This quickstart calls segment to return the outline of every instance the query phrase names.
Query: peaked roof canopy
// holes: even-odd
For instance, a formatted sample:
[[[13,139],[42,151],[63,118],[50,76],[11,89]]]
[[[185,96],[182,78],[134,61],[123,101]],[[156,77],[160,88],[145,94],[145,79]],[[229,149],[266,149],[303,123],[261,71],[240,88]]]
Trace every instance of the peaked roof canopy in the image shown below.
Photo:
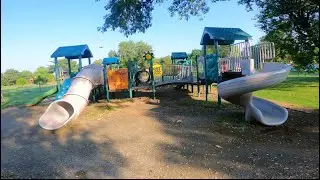
[[[231,28],[211,27],[205,27],[203,33],[201,40],[200,45],[214,45],[214,40],[218,40],[218,44],[221,45],[228,45],[233,44],[235,40],[247,40],[253,37],[239,28]]]
[[[185,52],[172,52],[171,57],[171,59],[183,59],[188,58],[187,53]]]
[[[71,59],[78,59],[80,55],[83,58],[88,58],[93,57],[93,56],[89,48],[86,44],[83,45],[67,46],[59,47],[51,56],[51,58],[66,57],[64,58]]]

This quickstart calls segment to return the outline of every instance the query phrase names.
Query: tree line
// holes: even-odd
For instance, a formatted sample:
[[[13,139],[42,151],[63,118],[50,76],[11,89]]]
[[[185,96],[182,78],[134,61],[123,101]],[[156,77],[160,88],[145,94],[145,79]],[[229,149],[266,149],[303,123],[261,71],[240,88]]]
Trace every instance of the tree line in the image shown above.
[[[21,86],[29,84],[39,84],[37,85],[45,84],[49,82],[56,82],[54,75],[55,68],[54,61],[50,61],[53,63],[45,67],[46,66],[40,66],[33,72],[26,70],[20,71],[13,69],[8,69],[3,73],[1,73],[1,86],[5,86],[16,85]],[[153,50],[151,45],[142,41],[135,42],[133,41],[124,41],[119,43],[117,50],[110,50],[107,54],[108,57],[115,57],[115,56],[120,58],[120,67],[123,68],[129,67],[128,66],[129,61],[138,63],[137,64],[141,68],[147,68],[149,64],[144,59],[144,53],[148,51],[152,52]],[[197,56],[202,56],[204,52],[200,49],[194,49],[187,55],[194,65],[195,64]],[[166,56],[154,59],[154,63],[164,63],[164,65],[171,64],[171,59],[170,54]],[[220,57],[224,57],[228,56],[229,50],[229,46],[219,46],[219,53]],[[59,67],[66,71],[68,70],[68,59],[59,59]],[[71,60],[71,72],[78,72],[78,62],[75,60]],[[275,60],[278,61],[286,61],[286,57],[282,57],[281,51],[280,53],[279,51]],[[207,54],[211,54],[215,53],[215,47],[210,45],[207,48]],[[98,59],[93,62],[96,64],[102,64],[102,59]]]

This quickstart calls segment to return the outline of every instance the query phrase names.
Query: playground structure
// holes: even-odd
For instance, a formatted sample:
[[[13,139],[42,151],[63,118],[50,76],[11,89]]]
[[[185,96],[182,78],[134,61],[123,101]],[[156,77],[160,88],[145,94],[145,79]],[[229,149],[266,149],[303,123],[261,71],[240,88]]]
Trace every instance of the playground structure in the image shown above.
[[[203,56],[197,57],[194,65],[185,52],[173,52],[171,56],[172,64],[153,64],[153,53],[147,52],[144,57],[145,61],[149,62],[149,68],[145,68],[139,67],[135,61],[128,61],[128,68],[119,68],[119,57],[104,58],[102,62],[103,66],[91,64],[90,59],[92,55],[87,45],[61,47],[56,50],[51,57],[55,59],[56,68],[58,66],[57,57],[64,57],[68,59],[69,65],[69,73],[73,76],[63,82],[61,87],[59,80],[59,68],[56,69],[57,84],[59,91],[55,102],[51,103],[44,114],[39,118],[39,125],[45,129],[52,130],[60,128],[68,122],[78,116],[84,108],[90,101],[95,102],[98,97],[104,96],[108,102],[110,99],[109,92],[128,91],[128,95],[131,99],[135,91],[145,88],[152,89],[153,99],[156,95],[156,87],[168,85],[177,85],[179,88],[186,84],[197,85],[199,95],[199,85],[205,85],[205,98],[208,102],[208,86],[213,83],[218,83],[218,104],[220,108],[221,98],[232,103],[241,105],[245,107],[245,119],[248,120],[252,117],[264,124],[270,126],[283,124],[287,119],[288,113],[286,109],[266,100],[260,99],[252,96],[252,92],[275,85],[285,80],[290,70],[288,66],[278,63],[264,62],[274,57],[274,47],[273,43],[267,43],[250,46],[250,35],[238,28],[225,28],[205,27],[200,44],[203,45]],[[79,67],[78,72],[72,73],[70,67],[70,60],[79,58]],[[227,57],[220,57],[219,50],[219,45],[229,46],[229,51]],[[214,45],[215,49],[215,54],[207,54],[207,45]],[[81,58],[89,58],[89,66],[82,67]],[[239,43],[233,43],[237,40],[244,41]],[[111,65],[118,66],[112,70]]]

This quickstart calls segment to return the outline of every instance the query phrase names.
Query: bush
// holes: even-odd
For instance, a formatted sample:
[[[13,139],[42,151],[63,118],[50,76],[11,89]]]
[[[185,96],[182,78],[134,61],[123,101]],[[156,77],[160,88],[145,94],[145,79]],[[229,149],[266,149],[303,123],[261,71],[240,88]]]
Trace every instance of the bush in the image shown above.
[[[28,83],[27,80],[21,77],[16,80],[16,85],[21,86],[26,85]]]

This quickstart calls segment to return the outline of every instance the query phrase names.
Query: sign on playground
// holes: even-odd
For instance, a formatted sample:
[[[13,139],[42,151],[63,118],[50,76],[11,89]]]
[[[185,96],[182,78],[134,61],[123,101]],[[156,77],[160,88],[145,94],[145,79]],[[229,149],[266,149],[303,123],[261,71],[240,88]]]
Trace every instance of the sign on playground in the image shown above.
[[[162,66],[160,64],[156,64],[154,65],[153,66],[153,75],[156,77],[162,76],[163,72],[162,71]]]
[[[109,70],[108,71],[108,80],[109,90],[112,92],[122,90],[127,90],[128,88],[128,69],[126,68],[119,68],[121,69]]]

